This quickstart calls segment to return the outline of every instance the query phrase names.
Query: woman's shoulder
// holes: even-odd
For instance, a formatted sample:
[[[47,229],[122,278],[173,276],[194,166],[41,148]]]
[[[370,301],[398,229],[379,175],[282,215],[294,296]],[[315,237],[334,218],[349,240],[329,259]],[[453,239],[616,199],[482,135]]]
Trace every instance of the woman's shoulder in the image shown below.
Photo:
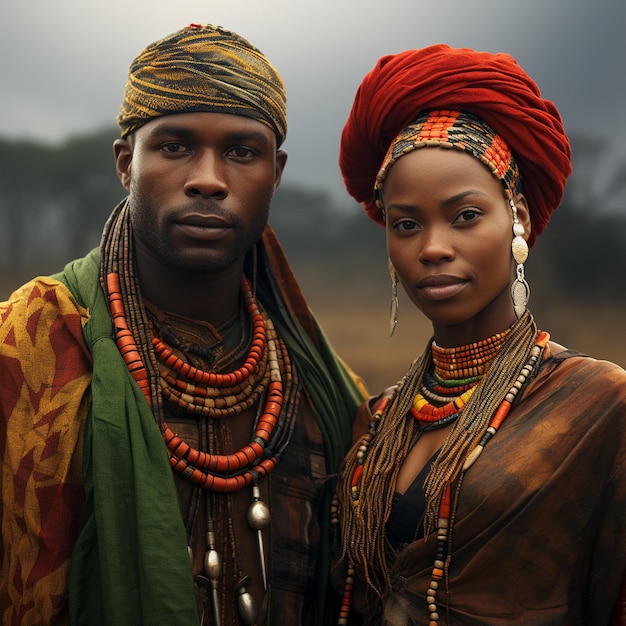
[[[610,399],[626,406],[626,370],[616,363],[596,357],[550,342],[548,351],[538,374],[537,382],[541,382],[549,387],[562,387],[563,389],[576,390],[577,395],[586,391],[596,402]]]
[[[604,374],[611,371],[615,377],[626,377],[626,370],[618,364],[577,350],[566,347],[551,340],[548,344],[548,350],[545,356],[545,363],[549,365],[564,366],[574,369],[582,369],[589,373],[596,372]]]

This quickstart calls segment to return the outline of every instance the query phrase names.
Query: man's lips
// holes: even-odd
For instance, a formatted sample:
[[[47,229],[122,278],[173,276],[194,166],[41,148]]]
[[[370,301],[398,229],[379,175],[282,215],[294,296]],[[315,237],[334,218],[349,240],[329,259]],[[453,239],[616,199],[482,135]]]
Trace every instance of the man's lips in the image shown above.
[[[220,216],[216,215],[209,215],[191,214],[185,216],[179,217],[174,221],[175,226],[185,235],[193,239],[212,240],[223,237],[231,228],[230,223]]]
[[[418,282],[417,288],[422,296],[432,300],[443,300],[454,296],[460,292],[466,285],[468,281],[464,279],[457,277],[445,275],[434,275],[425,278]]]

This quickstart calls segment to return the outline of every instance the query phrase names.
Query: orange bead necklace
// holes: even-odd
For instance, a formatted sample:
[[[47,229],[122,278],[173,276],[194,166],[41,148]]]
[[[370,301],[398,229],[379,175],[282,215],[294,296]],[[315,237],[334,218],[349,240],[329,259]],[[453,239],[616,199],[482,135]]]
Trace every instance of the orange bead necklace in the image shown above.
[[[260,311],[247,278],[242,278],[242,290],[253,326],[250,350],[245,362],[235,371],[222,374],[204,371],[191,365],[175,354],[160,338],[152,336],[152,343],[156,357],[160,365],[160,385],[163,398],[191,412],[218,418],[223,418],[239,414],[254,404],[264,391],[266,396],[264,407],[256,421],[252,441],[232,454],[213,454],[197,450],[186,443],[163,421],[163,434],[172,468],[180,475],[207,490],[230,493],[242,489],[273,470],[284,447],[288,442],[290,427],[277,429],[284,403],[283,380],[292,388],[294,381],[294,374],[287,351],[277,334],[270,319]],[[148,402],[152,406],[149,377],[126,321],[119,284],[119,275],[111,272],[107,277],[110,308],[116,329],[116,342],[129,371],[141,388]]]
[[[438,509],[436,524],[437,539],[436,554],[431,572],[431,580],[425,594],[429,613],[429,626],[437,626],[440,616],[438,594],[443,595],[447,576],[452,557],[450,550],[450,534],[455,521],[454,514],[456,504],[453,500],[451,487],[452,481],[448,481],[445,485]],[[486,429],[463,463],[456,490],[458,496],[464,475],[477,460],[490,440],[497,434],[498,430],[507,417],[516,398],[536,372],[541,362],[542,355],[551,337],[547,332],[539,332],[527,360],[490,419]],[[356,463],[350,477],[346,477],[350,482],[350,501],[344,505],[359,509],[361,502],[362,476],[367,455],[383,419],[387,418],[387,409],[391,404],[390,398],[383,398],[372,417],[368,433],[361,438],[356,454]],[[349,559],[347,565],[347,572],[337,626],[347,626],[350,622],[356,574],[356,563]],[[336,533],[339,526],[339,504],[335,497],[331,510],[331,524]]]
[[[432,341],[432,371],[426,373],[421,388],[414,397],[411,412],[423,431],[444,427],[455,421],[469,401],[482,377],[508,337],[510,328],[484,340],[458,347],[444,348]]]

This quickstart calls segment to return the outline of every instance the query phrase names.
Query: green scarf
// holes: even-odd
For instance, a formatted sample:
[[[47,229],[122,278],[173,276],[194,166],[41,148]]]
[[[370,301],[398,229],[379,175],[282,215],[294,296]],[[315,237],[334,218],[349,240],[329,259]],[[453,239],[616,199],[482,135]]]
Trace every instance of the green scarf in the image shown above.
[[[182,522],[173,476],[160,432],[145,398],[126,367],[114,340],[110,314],[98,281],[99,257],[97,249],[83,259],[68,265],[59,279],[63,281],[81,304],[89,309],[90,319],[84,327],[84,337],[93,358],[92,400],[85,428],[83,475],[86,501],[81,531],[74,549],[68,583],[71,623],[110,626],[197,625],[198,621],[185,530]]]

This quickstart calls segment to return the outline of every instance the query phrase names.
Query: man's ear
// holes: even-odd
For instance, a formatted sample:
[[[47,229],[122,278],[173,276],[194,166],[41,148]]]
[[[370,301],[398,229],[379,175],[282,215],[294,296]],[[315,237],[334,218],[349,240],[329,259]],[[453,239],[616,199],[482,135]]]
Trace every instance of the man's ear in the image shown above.
[[[129,192],[131,173],[131,167],[133,150],[131,141],[127,139],[118,139],[114,141],[113,148],[117,174],[124,188]]]
[[[274,186],[274,192],[279,187],[282,176],[287,160],[288,154],[283,150],[278,150],[276,153],[275,179]]]
[[[527,242],[531,233],[532,226],[531,224],[530,213],[526,199],[524,195],[520,193],[515,196],[513,200],[517,210],[517,216],[520,223],[524,229],[524,233],[523,237]]]

